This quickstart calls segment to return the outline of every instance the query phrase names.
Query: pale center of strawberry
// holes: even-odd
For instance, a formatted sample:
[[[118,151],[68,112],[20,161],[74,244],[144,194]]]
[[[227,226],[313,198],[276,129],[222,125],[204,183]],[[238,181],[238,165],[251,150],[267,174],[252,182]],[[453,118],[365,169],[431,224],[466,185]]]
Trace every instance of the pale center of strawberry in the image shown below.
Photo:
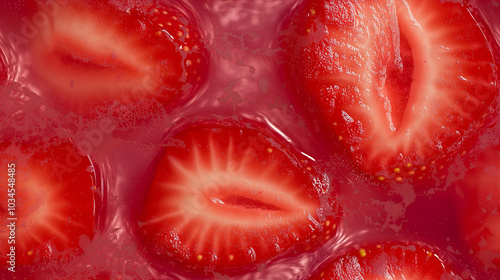
[[[264,210],[269,211],[278,211],[282,210],[282,209],[272,204],[246,197],[239,195],[229,195],[220,200],[223,204],[230,206],[248,209]]]
[[[388,95],[390,102],[389,114],[391,115],[392,125],[397,131],[401,123],[410,98],[411,85],[413,80],[412,76],[413,76],[414,65],[411,47],[403,31],[400,34],[399,48],[397,48],[395,63],[390,65],[387,71],[387,79],[385,80],[386,92]]]

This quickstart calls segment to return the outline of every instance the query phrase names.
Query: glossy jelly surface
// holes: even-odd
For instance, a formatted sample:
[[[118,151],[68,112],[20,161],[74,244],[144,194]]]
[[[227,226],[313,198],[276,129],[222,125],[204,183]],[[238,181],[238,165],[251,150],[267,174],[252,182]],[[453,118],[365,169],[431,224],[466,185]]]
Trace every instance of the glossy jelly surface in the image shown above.
[[[476,234],[472,227],[490,230],[498,226],[498,192],[500,171],[493,152],[500,137],[499,104],[495,101],[488,108],[489,117],[480,127],[472,129],[467,153],[454,155],[435,179],[416,184],[413,180],[386,183],[372,178],[351,160],[344,145],[335,141],[315,113],[318,109],[301,99],[294,74],[289,72],[286,39],[290,35],[293,18],[300,17],[308,0],[209,0],[111,1],[103,6],[97,1],[71,6],[62,1],[7,0],[0,3],[0,101],[0,178],[9,178],[10,153],[29,144],[31,152],[20,157],[25,159],[37,153],[36,142],[42,151],[53,138],[68,139],[88,163],[84,173],[91,182],[85,198],[91,205],[82,210],[92,212],[93,232],[86,229],[78,238],[78,250],[51,253],[27,263],[19,256],[13,273],[6,257],[0,257],[0,279],[308,279],[343,255],[377,243],[417,243],[436,254],[459,279],[500,279],[500,251],[497,241]],[[485,32],[491,52],[498,62],[500,58],[500,7],[496,0],[472,2],[475,18]],[[157,211],[165,211],[175,216],[178,209],[195,209],[195,218],[182,218],[163,217]],[[8,195],[6,191],[0,202],[0,216],[3,230],[8,222]],[[204,183],[208,175],[222,188],[200,187],[201,192],[180,190]],[[475,190],[475,180],[496,186],[497,190]],[[258,222],[273,229],[247,226],[254,219],[247,211],[255,211]],[[203,227],[197,216],[213,219],[213,224]],[[237,168],[242,160],[252,172],[246,173]],[[29,174],[17,173],[17,180],[30,180]],[[62,161],[73,159],[72,154],[58,154]],[[231,141],[247,141],[233,149]],[[152,226],[157,220],[169,222],[159,227]],[[29,254],[18,245],[16,254]],[[158,204],[180,204],[162,209]],[[231,252],[231,245],[246,249]],[[44,160],[40,166],[50,166],[50,160]],[[24,207],[19,196],[16,208]],[[271,185],[282,180],[285,187]],[[198,227],[193,239],[187,235]],[[8,183],[2,182],[0,188],[9,189]],[[248,147],[250,152],[254,157],[244,157]],[[8,236],[11,231],[1,231],[0,236]],[[78,97],[68,97],[67,92],[77,93]],[[217,213],[229,220],[216,219]],[[229,190],[233,183],[239,190]],[[272,159],[280,159],[276,167]],[[68,202],[76,198],[69,194]]]

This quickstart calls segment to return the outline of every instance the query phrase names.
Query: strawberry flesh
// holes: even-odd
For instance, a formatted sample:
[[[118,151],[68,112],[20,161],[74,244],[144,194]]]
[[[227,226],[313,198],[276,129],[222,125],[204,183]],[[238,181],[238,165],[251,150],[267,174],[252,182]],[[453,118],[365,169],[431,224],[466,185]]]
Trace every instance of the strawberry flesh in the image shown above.
[[[394,279],[423,279],[427,280],[450,279],[455,279],[459,277],[449,264],[444,262],[442,256],[433,252],[433,250],[419,244],[409,244],[398,242],[357,247],[335,259],[313,274],[312,280],[326,279],[337,280],[345,280],[360,279],[371,280]]]
[[[467,242],[474,251],[474,257],[484,265],[488,269],[500,269],[500,159],[500,145],[494,145],[488,146],[481,153],[468,156],[465,161],[467,169],[464,178],[458,181],[456,185],[461,197],[460,204],[462,217],[461,221],[463,234]]]
[[[374,178],[382,181],[388,178],[399,181],[411,178],[418,180],[430,175],[429,171],[438,169],[454,156],[459,149],[467,149],[466,135],[486,118],[488,109],[498,95],[499,89],[495,58],[491,50],[487,32],[472,16],[473,10],[467,5],[437,1],[396,1],[391,3],[380,0],[372,0],[353,3],[348,1],[311,0],[303,6],[302,17],[293,20],[296,35],[292,37],[289,49],[292,72],[300,77],[299,87],[317,107],[328,128],[343,145],[359,168]]]
[[[229,272],[233,269],[261,263],[292,250],[299,253],[316,248],[335,235],[337,210],[320,202],[319,196],[328,197],[331,187],[328,183],[323,181],[313,161],[284,147],[278,138],[267,135],[265,130],[249,128],[245,126],[214,126],[204,125],[192,127],[178,134],[166,143],[166,148],[144,203],[139,226],[139,233],[152,254],[156,254],[173,263],[180,263],[189,270],[195,271],[210,270]],[[320,212],[329,214],[318,216]]]
[[[15,222],[15,243],[8,243],[11,230],[5,226],[0,229],[0,258],[3,264],[7,264],[7,254],[11,251],[10,247],[15,246],[15,264],[24,265],[73,257],[82,252],[78,242],[83,236],[92,237],[94,225],[95,187],[92,175],[87,170],[90,166],[89,160],[79,155],[72,144],[65,142],[47,145],[45,149],[36,144],[22,144],[18,146],[3,146],[0,151],[0,157],[3,166],[14,163],[15,167],[9,167],[14,172],[1,172],[0,178],[3,182],[10,183],[14,180],[12,186],[5,187],[0,190],[1,197],[13,199],[11,207],[4,203],[0,207],[0,215],[5,222],[9,218],[17,218],[8,222]]]
[[[153,98],[163,104],[168,104],[180,98],[186,98],[199,83],[202,78],[206,61],[199,34],[193,24],[189,22],[188,18],[176,9],[164,6],[143,6],[119,7],[110,2],[94,1],[57,1],[58,9],[50,19],[50,23],[44,26],[31,42],[33,61],[33,72],[45,89],[44,93],[56,103],[73,111],[81,113],[110,101],[118,101],[125,105],[146,99]]]

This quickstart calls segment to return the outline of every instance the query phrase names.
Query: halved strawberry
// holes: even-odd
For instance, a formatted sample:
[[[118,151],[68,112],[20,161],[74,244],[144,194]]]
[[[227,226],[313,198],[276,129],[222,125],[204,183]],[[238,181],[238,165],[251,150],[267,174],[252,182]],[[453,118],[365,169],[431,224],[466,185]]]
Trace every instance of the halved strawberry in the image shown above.
[[[2,146],[0,152],[0,158],[2,169],[0,173],[2,203],[0,205],[0,218],[10,226],[3,225],[0,229],[0,259],[2,266],[15,267],[73,256],[80,251],[79,241],[82,236],[93,237],[95,214],[95,201],[94,197],[96,189],[88,158],[80,156],[73,145],[65,141],[45,145],[27,144]]]
[[[433,249],[428,248],[427,246],[416,243],[408,243],[397,242],[363,246],[357,246],[348,252],[330,262],[313,274],[312,280],[320,279],[347,280],[361,279],[368,280],[405,279],[436,280],[445,279],[462,279],[458,275],[444,259],[441,255],[435,253]]]
[[[407,178],[421,179],[430,175],[430,171],[446,167],[445,163],[457,150],[464,148],[468,133],[477,127],[487,115],[488,108],[497,97],[499,92],[497,67],[490,45],[488,31],[475,21],[473,8],[466,4],[432,0],[428,1],[408,0],[387,1],[383,0],[351,1],[311,0],[306,3],[294,22],[297,35],[293,37],[291,47],[293,70],[300,78],[301,87],[318,106],[320,113],[338,141],[342,143],[362,170],[381,181],[388,179],[402,181]]]
[[[251,269],[254,265],[284,254],[311,250],[335,236],[338,219],[338,208],[329,200],[332,190],[331,184],[312,159],[294,151],[267,130],[229,123],[194,126],[181,132],[169,140],[144,203],[139,224],[139,232],[151,254],[160,256],[169,262],[180,265],[188,270],[202,272],[218,271],[242,273],[242,269]]]
[[[201,41],[200,34],[190,18],[179,10],[170,6],[136,5],[132,6],[125,1],[71,1],[60,0],[52,2],[52,8],[41,5],[38,13],[46,16],[47,24],[33,27],[38,29],[31,43],[31,52],[33,60],[33,71],[38,78],[42,93],[63,106],[77,112],[86,112],[91,107],[115,100],[127,104],[141,100],[153,98],[163,104],[169,104],[173,101],[187,98],[200,81],[204,74],[206,62]]]
[[[465,174],[464,178],[457,182],[457,189],[461,196],[460,205],[462,209],[461,213],[462,217],[461,219],[464,237],[474,251],[474,257],[485,265],[487,269],[495,268],[500,270],[500,146],[497,145],[488,147],[478,155],[468,157],[465,166],[466,170],[462,170]]]

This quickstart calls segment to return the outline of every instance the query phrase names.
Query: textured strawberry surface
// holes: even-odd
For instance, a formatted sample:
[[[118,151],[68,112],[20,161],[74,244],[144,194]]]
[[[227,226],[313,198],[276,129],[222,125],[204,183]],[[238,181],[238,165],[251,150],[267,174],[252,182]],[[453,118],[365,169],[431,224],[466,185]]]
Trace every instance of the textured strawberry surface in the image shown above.
[[[194,24],[190,22],[188,17],[173,7],[160,5],[132,4],[122,1],[121,6],[101,1],[67,1],[61,0],[52,4],[53,8],[47,24],[42,26],[30,41],[34,71],[52,100],[75,112],[81,113],[87,111],[94,106],[101,105],[108,101],[116,101],[127,104],[153,98],[164,105],[182,97],[186,98],[198,84],[204,74],[206,63],[200,36]],[[45,12],[41,5],[37,12]]]
[[[139,224],[139,231],[151,249],[151,253],[178,260],[185,266],[204,269],[211,267],[217,270],[244,266],[269,260],[294,248],[297,253],[315,248],[329,240],[336,233],[338,213],[335,205],[322,205],[319,196],[329,197],[332,187],[323,177],[315,162],[287,148],[280,139],[267,134],[266,130],[250,129],[241,125],[226,125],[219,123],[215,125],[189,128],[172,137],[168,142],[154,179],[146,197]]]
[[[52,260],[69,259],[82,253],[79,243],[82,238],[92,238],[94,232],[96,187],[93,175],[89,170],[90,164],[88,158],[80,156],[73,145],[66,142],[55,144],[48,144],[43,150],[40,145],[30,144],[12,145],[8,146],[4,145],[0,151],[0,157],[3,166],[8,166],[10,171],[0,174],[1,181],[10,186],[0,189],[1,198],[11,199],[8,204],[0,204],[0,213],[3,220],[14,227],[2,227],[0,231],[0,248],[2,265],[5,269],[9,258],[7,254],[11,253],[11,246],[15,247],[16,262],[19,267],[35,263],[46,263]]]
[[[0,0],[0,82],[0,135],[0,145],[11,155],[19,155],[28,144],[30,152],[19,161],[18,177],[37,189],[19,183],[19,198],[28,203],[18,205],[25,219],[18,233],[16,273],[0,268],[0,279],[203,279],[308,279],[336,266],[335,273],[351,278],[384,273],[435,279],[500,279],[495,228],[498,223],[495,183],[498,168],[494,156],[500,134],[496,56],[500,39],[500,8],[490,1],[437,1],[367,0],[363,1],[275,0],[264,1],[236,0],[112,0],[106,1]],[[51,177],[58,162],[81,158],[86,165],[85,176],[71,175],[71,191],[59,185],[60,179]],[[9,167],[1,165],[0,207],[7,207]],[[56,136],[72,141],[63,152],[49,142]],[[97,189],[92,185],[79,189],[94,174]],[[36,169],[24,165],[46,156]],[[86,195],[98,193],[98,199],[90,201]],[[21,246],[22,242],[34,245],[33,251]],[[93,228],[74,227],[79,221]],[[35,226],[25,228],[26,220]]]
[[[435,251],[417,243],[382,243],[375,245],[359,246],[336,259],[332,261],[325,267],[319,270],[311,279],[349,280],[354,279],[376,280],[393,279],[420,279],[424,280],[445,279],[463,279],[438,255]]]
[[[480,153],[472,155],[466,159],[466,170],[463,178],[457,182],[457,188],[461,198],[459,202],[462,214],[461,218],[464,236],[470,246],[474,251],[473,255],[476,260],[480,262],[489,270],[500,267],[500,212],[500,147],[496,145],[485,146],[485,149]]]
[[[310,95],[325,121],[328,130],[332,130],[336,141],[342,143],[360,169],[379,181],[388,179],[400,182],[410,179],[415,182],[434,175],[432,172],[446,167],[446,163],[458,153],[469,149],[468,134],[471,129],[476,129],[488,115],[488,109],[497,98],[499,89],[497,67],[490,44],[490,38],[476,21],[469,6],[458,3],[443,3],[439,1],[319,1],[307,1],[294,22],[296,35],[292,36],[290,47],[292,70],[298,75],[302,89],[301,94]]]

